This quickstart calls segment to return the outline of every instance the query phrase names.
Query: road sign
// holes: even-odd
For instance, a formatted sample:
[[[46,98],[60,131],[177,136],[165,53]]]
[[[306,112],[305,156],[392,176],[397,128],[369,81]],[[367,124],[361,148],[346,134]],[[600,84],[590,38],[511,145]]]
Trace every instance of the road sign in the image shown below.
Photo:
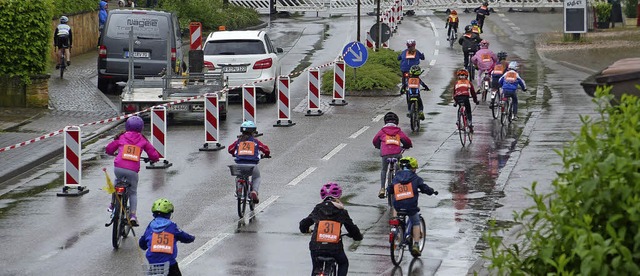
[[[382,43],[388,41],[391,36],[391,30],[389,26],[385,23],[382,23],[381,28],[381,38],[380,43]],[[370,32],[370,34],[375,43],[376,40],[377,42],[378,34],[378,23],[376,23],[371,27]]]
[[[351,67],[356,68],[360,67],[366,63],[368,56],[367,48],[362,43],[354,41],[349,43],[344,47],[342,52],[344,61],[347,65]]]
[[[564,33],[587,33],[587,11],[586,0],[568,0],[564,2]]]

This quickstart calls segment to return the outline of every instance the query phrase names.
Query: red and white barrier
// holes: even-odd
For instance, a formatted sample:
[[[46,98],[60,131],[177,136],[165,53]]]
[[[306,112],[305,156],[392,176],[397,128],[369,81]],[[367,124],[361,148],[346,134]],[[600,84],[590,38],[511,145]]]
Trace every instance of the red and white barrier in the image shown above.
[[[170,167],[173,163],[169,163],[166,159],[166,146],[167,138],[166,140],[167,126],[166,122],[167,116],[167,111],[165,106],[157,106],[152,108],[150,115],[151,119],[151,142],[153,146],[159,153],[163,164],[159,165],[152,164],[145,167],[148,169],[162,168],[166,168]]]
[[[205,133],[205,142],[202,148],[198,149],[201,151],[216,151],[225,148],[225,146],[222,146],[219,142],[219,108],[218,93],[206,93],[205,96],[205,109],[204,113],[205,121],[204,119]],[[209,147],[209,144],[215,144],[215,147]]]
[[[190,26],[190,50],[202,50],[202,24],[199,22],[191,22],[189,28]]]
[[[88,193],[88,189],[85,189],[85,187],[81,186],[82,169],[81,146],[81,129],[77,126],[68,126],[63,129],[64,135],[64,185],[61,193],[56,194],[59,196],[76,196]],[[77,189],[78,193],[69,193],[69,189]]]
[[[286,127],[296,125],[291,121],[290,98],[290,80],[289,76],[279,76],[277,79],[278,105],[277,103],[278,111],[278,119],[274,127]]]
[[[375,43],[372,38],[369,31],[368,33],[367,31],[366,46],[368,48],[376,50],[375,49]]]
[[[333,93],[333,97],[332,101],[330,105],[338,105],[342,106],[348,104],[345,99],[345,64],[343,58],[338,58],[334,65],[334,74]]]
[[[242,85],[242,97],[243,117],[243,121],[252,121],[257,124],[256,117],[256,101],[255,86],[251,85]]]
[[[319,68],[310,68],[308,72],[308,101],[306,115],[304,116],[319,116],[323,114],[322,110],[319,109],[320,105],[320,95],[319,76],[320,76],[319,72]]]

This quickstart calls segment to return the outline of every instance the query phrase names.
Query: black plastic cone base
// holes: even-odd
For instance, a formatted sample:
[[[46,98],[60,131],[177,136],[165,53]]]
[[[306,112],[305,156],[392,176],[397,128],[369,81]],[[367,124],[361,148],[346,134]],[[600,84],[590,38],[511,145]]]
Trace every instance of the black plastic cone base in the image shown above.
[[[347,100],[342,99],[344,100],[338,100],[338,101],[334,99],[329,105],[334,106],[344,106],[348,104],[349,103],[345,101]]]
[[[323,111],[318,109],[318,110],[313,111],[311,110],[307,110],[306,114],[304,115],[307,116],[320,116],[324,114]]]
[[[172,162],[171,164],[168,160],[163,160],[160,164],[156,164],[156,163],[146,166],[146,169],[163,169],[168,168],[172,166]]]
[[[216,144],[210,143],[204,143],[202,148],[199,148],[199,151],[217,151],[225,148],[225,146],[223,146],[219,143],[214,143]],[[211,145],[213,146],[210,146]]]
[[[57,196],[62,197],[76,197],[81,196],[88,193],[90,189],[86,189],[86,186],[70,187],[72,186],[65,186],[62,188],[62,192],[57,193]]]
[[[297,123],[295,123],[290,120],[277,120],[276,124],[272,125],[275,127],[288,127],[293,126]]]

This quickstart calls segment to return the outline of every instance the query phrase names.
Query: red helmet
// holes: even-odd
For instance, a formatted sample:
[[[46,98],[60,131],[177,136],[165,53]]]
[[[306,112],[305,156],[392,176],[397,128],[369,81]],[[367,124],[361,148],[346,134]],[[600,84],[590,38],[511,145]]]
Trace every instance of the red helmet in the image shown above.
[[[323,200],[329,196],[337,199],[341,197],[342,191],[341,187],[336,183],[332,182],[329,182],[321,187],[320,194],[322,200]]]
[[[452,10],[450,14],[455,15],[457,15],[457,11],[456,10]]]
[[[468,78],[469,76],[469,72],[465,69],[460,69],[456,71],[456,76],[460,77],[459,78],[463,77]]]

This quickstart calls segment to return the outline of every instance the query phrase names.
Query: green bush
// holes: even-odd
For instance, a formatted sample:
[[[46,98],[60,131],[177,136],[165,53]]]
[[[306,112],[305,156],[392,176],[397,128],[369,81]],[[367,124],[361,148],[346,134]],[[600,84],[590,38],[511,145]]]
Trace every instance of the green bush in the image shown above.
[[[345,91],[364,91],[387,90],[395,89],[396,85],[401,82],[401,73],[399,69],[399,61],[396,59],[399,53],[388,49],[381,49],[380,51],[374,52],[369,50],[367,62],[361,67],[357,69],[356,78],[354,81],[354,69],[345,65],[345,76],[346,82]],[[333,69],[324,72],[322,78],[321,91],[324,93],[332,93],[333,87]]]
[[[60,17],[62,15],[71,15],[89,11],[96,11],[99,7],[99,0],[54,0],[53,13],[53,17],[56,18]]]
[[[553,192],[545,196],[535,192],[536,182],[528,192],[535,202],[535,206],[514,214],[515,221],[524,227],[517,238],[522,244],[504,246],[494,230],[488,232],[487,240],[491,249],[491,256],[486,256],[500,275],[640,275],[640,138],[640,101],[636,96],[623,95],[619,105],[613,107],[609,102],[611,98],[608,89],[597,89],[596,100],[600,116],[595,118],[583,117],[581,130],[572,141],[558,153],[562,157],[563,169],[552,183]]]
[[[637,10],[638,0],[624,0],[623,4],[624,6],[624,12],[627,18],[637,18]]]
[[[612,8],[612,4],[609,3],[605,1],[595,1],[592,5],[596,13],[597,17],[597,22],[609,22],[609,21],[611,14]]]
[[[202,22],[204,30],[217,30],[219,26],[226,26],[227,30],[233,30],[242,29],[247,27],[256,25],[261,23],[258,13],[252,9],[235,6],[230,4],[224,8],[222,0],[161,0],[159,4],[163,10],[176,11],[182,27],[188,27],[190,22]]]
[[[50,0],[31,0],[27,1],[0,1],[0,45],[0,75],[20,77],[23,81],[28,83],[30,75],[45,73],[48,69],[49,51],[51,46],[49,42],[52,36],[51,23],[53,16],[53,2]]]

